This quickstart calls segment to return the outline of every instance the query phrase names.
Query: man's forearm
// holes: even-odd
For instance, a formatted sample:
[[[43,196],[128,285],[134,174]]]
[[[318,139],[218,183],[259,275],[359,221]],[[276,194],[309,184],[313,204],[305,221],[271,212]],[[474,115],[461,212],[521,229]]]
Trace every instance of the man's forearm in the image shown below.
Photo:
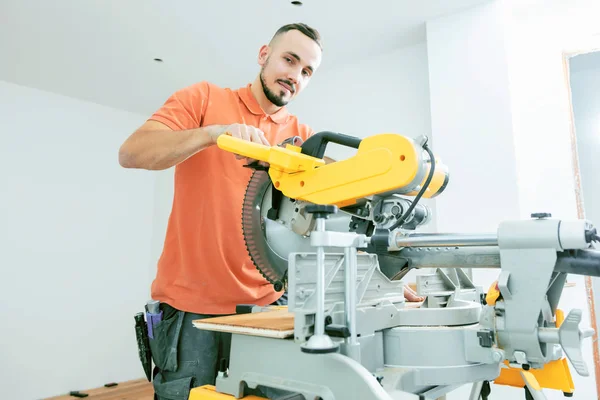
[[[163,170],[171,167],[185,160],[200,151],[210,146],[214,143],[211,137],[211,127],[180,131],[173,131],[166,129],[150,129],[140,130],[134,133],[121,147],[119,151],[119,161],[121,165],[126,168],[133,168],[153,170]]]

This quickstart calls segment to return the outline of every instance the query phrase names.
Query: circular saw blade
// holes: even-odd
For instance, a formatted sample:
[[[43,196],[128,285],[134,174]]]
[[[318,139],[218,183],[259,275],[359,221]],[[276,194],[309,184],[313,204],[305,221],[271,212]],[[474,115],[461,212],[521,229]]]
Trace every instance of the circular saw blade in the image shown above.
[[[266,171],[256,170],[253,173],[247,186],[244,198],[242,212],[242,226],[243,234],[247,250],[252,261],[256,267],[267,280],[275,286],[275,289],[279,291],[283,289],[285,280],[285,273],[287,269],[287,260],[285,260],[271,249],[266,239],[266,229],[265,225],[266,215],[263,217],[263,201],[267,193],[271,199],[271,181]]]
[[[243,235],[248,253],[255,266],[268,281],[279,291],[285,289],[287,285],[288,258],[291,252],[315,252],[315,248],[311,246],[309,237],[297,234],[290,227],[290,220],[296,206],[296,202],[284,196],[274,188],[267,172],[262,170],[254,170],[246,189],[242,211],[242,223]],[[350,216],[339,212],[337,215],[330,217],[326,223],[327,230],[349,232]],[[275,202],[278,208],[276,218],[273,214],[273,198],[281,197],[280,201]]]

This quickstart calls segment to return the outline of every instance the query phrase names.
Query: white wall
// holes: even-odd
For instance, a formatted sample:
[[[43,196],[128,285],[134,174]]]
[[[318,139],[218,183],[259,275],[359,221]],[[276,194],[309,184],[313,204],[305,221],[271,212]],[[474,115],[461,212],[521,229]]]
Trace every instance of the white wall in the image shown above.
[[[596,222],[596,226],[600,226],[600,180],[599,176],[600,168],[600,52],[596,52],[576,56],[570,59],[570,80],[573,111],[577,141],[577,147],[584,200],[586,218]]]
[[[142,309],[148,295],[153,196],[153,176],[147,173],[122,169],[118,163],[118,149],[121,143],[144,119],[140,116],[0,81],[0,157],[2,192],[0,199],[0,237],[2,261],[0,324],[0,376],[2,398],[19,400],[47,397],[100,386],[109,382],[139,378],[144,375],[137,355],[133,315]]]
[[[510,95],[508,84],[508,74],[501,6],[497,3],[492,3],[431,21],[427,25],[427,43],[428,51],[432,126],[437,148],[449,165],[451,177],[447,191],[437,199],[439,231],[478,232],[495,232],[499,221],[518,216],[518,190],[511,122]]]
[[[532,212],[547,211],[560,218],[577,218],[573,169],[569,136],[569,106],[561,53],[565,42],[558,37],[569,25],[581,22],[562,10],[563,4],[532,4],[517,11],[506,7],[508,2],[496,1],[490,4],[445,17],[428,23],[428,40],[433,133],[439,150],[452,154],[449,164],[456,168],[454,186],[437,201],[439,230],[449,227],[463,230],[484,229],[488,230],[505,218],[527,218]],[[590,326],[590,318],[583,276],[570,276],[559,307],[567,312],[574,307],[585,310],[582,325]],[[572,368],[576,389],[575,398],[587,399],[596,398],[592,348],[592,340],[587,340],[583,347],[585,359],[592,372],[591,377],[579,377]],[[522,397],[522,390],[494,385],[490,399]],[[477,283],[486,287],[498,275],[490,271],[474,275]],[[464,387],[448,397],[458,399],[468,397],[468,387]],[[548,399],[562,398],[562,392],[547,391]]]
[[[569,150],[571,146],[570,129],[570,114],[568,90],[562,54],[562,45],[556,34],[552,34],[558,21],[527,15],[515,15],[507,25],[507,39],[509,43],[510,71],[514,134],[516,145],[517,164],[519,172],[519,199],[522,218],[528,218],[532,212],[550,212],[554,217],[565,218],[577,218],[573,161]]]
[[[429,106],[429,93],[427,47],[425,42],[411,46],[406,47],[359,62],[349,63],[338,69],[317,72],[308,87],[289,107],[290,111],[296,114],[301,121],[309,125],[316,131],[330,130],[360,137],[366,137],[374,134],[392,132],[414,137],[423,134],[431,135],[431,122]]]

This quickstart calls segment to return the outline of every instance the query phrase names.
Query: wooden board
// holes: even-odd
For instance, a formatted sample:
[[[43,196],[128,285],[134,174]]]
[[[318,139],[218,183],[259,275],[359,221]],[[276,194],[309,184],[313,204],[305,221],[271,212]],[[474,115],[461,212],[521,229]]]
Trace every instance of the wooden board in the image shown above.
[[[235,315],[197,320],[193,321],[194,326],[199,329],[214,331],[243,334],[273,338],[285,338],[292,337],[294,333],[294,314],[284,310],[277,310]]]
[[[294,333],[294,314],[282,307],[271,311],[267,311],[203,319],[193,321],[194,326],[199,329],[213,331],[243,334],[273,338],[283,338],[293,337]],[[404,307],[411,308],[418,308],[424,303],[420,302],[406,302]]]
[[[154,396],[154,390],[152,384],[144,378],[140,379],[124,382],[112,387],[103,387],[87,390],[79,388],[74,388],[73,391],[78,391],[82,393],[88,394],[88,396],[82,399],[89,400],[153,400]],[[79,400],[80,398],[68,395],[49,398],[45,400]]]

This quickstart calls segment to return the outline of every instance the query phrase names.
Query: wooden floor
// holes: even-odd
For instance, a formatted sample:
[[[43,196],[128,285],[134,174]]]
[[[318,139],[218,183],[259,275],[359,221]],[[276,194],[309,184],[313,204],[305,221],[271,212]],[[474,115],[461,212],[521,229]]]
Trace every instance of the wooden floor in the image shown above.
[[[83,398],[67,395],[49,398],[45,400],[77,400],[81,399],[90,400],[153,400],[154,396],[154,391],[151,383],[144,379],[139,379],[120,383],[116,386],[110,387],[104,387],[87,390],[77,389],[82,393],[88,394],[88,396]]]

